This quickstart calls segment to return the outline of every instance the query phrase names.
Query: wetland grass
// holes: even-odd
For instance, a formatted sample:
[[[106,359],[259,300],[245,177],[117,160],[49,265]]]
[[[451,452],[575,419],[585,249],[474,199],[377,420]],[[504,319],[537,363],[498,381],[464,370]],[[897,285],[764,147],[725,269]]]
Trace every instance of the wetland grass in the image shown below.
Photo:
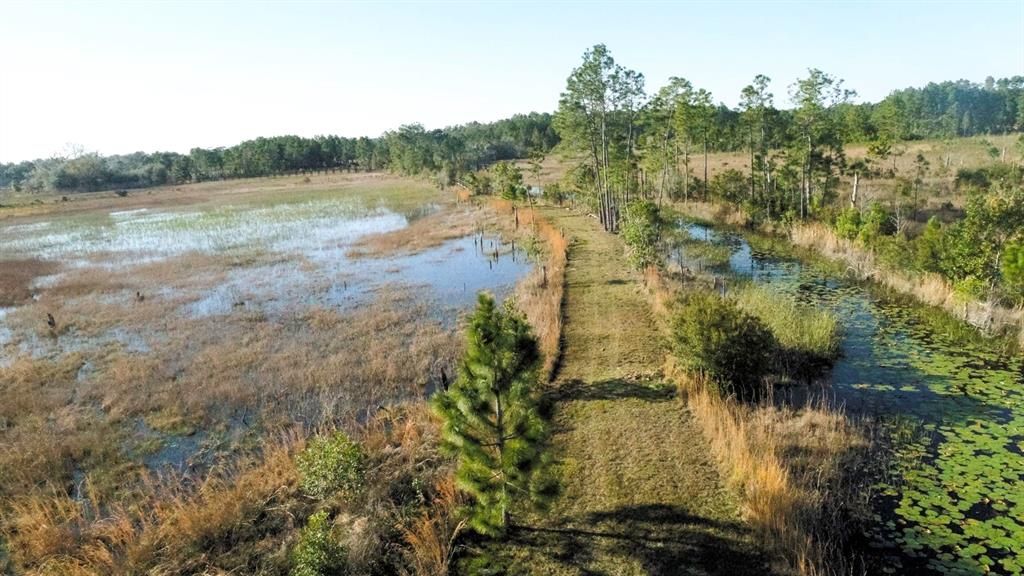
[[[745,402],[732,397],[722,397],[699,375],[685,369],[674,356],[669,355],[663,371],[679,388],[680,394],[710,447],[724,479],[740,500],[746,522],[755,529],[761,542],[779,558],[779,570],[809,576],[835,576],[863,572],[862,562],[849,548],[848,541],[864,514],[868,492],[862,464],[874,448],[864,427],[854,422],[822,396],[796,407],[775,401],[770,393],[757,401]],[[806,310],[783,295],[770,294],[752,286],[735,298],[742,309],[760,318],[772,331],[784,351],[787,346],[835,357],[838,334],[835,318],[820,311]],[[652,268],[646,272],[648,292],[663,330],[667,332],[681,293],[702,289],[700,278],[683,284],[669,280]],[[815,327],[813,338],[801,331]],[[793,368],[783,363],[775,370]]]
[[[0,367],[0,394],[12,400],[0,406],[0,550],[0,571],[67,574],[154,573],[287,573],[289,552],[308,516],[325,509],[343,537],[351,569],[362,572],[428,571],[427,566],[449,561],[457,525],[447,484],[448,462],[436,453],[436,425],[421,401],[453,368],[461,346],[454,323],[441,322],[434,309],[408,289],[384,284],[371,292],[362,306],[342,309],[299,299],[278,311],[244,301],[207,315],[188,313],[201,295],[228,284],[237,271],[271,268],[289,258],[268,250],[195,251],[118,268],[87,266],[35,272],[37,298],[5,312],[4,325],[11,337],[0,344],[16,357]],[[520,214],[520,228],[494,206],[471,209],[489,226],[524,245],[537,238],[536,270],[518,283],[515,296],[541,337],[549,372],[558,358],[566,238],[544,221]],[[294,456],[310,435],[342,428],[365,446],[373,472],[366,491],[356,499],[313,502],[298,494]],[[283,182],[254,184],[253,190],[228,192],[232,201],[264,202],[262,193],[302,195]],[[400,202],[384,178],[370,190],[371,201]],[[310,271],[319,264],[300,253],[294,257],[300,269]],[[46,330],[46,311],[57,317],[58,331]],[[95,253],[99,260],[115,258],[117,251]]]

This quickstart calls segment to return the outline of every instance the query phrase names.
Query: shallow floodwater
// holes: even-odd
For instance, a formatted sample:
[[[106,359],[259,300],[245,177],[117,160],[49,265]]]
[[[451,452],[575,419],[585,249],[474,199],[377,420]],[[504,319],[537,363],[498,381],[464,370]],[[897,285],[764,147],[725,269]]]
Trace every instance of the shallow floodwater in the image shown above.
[[[823,267],[755,249],[740,235],[689,223],[679,224],[691,238],[728,249],[728,260],[715,270],[726,276],[746,278],[804,302],[834,310],[844,326],[843,354],[832,371],[834,393],[850,413],[882,416],[902,433],[897,455],[874,503],[876,524],[866,536],[870,547],[868,557],[876,572],[898,574],[1021,574],[1024,569],[1024,361],[1004,355],[989,341],[956,337],[921,316],[923,308],[830,273]],[[684,253],[684,265],[699,265]]]
[[[0,227],[0,259],[32,257],[61,262],[91,262],[113,267],[165,259],[190,252],[213,253],[260,247],[280,252],[303,252],[333,245],[347,244],[364,235],[401,229],[408,224],[407,217],[381,207],[369,208],[353,201],[320,200],[267,206],[228,206],[207,210],[185,211],[150,211],[145,209],[69,218]]]
[[[458,311],[473,305],[478,291],[487,290],[503,298],[532,267],[523,253],[502,245],[499,237],[475,236],[454,239],[421,252],[376,258],[349,258],[348,252],[353,243],[364,236],[406,228],[411,219],[440,209],[431,203],[401,214],[384,206],[364,206],[357,200],[328,199],[261,206],[225,206],[207,210],[183,211],[130,210],[0,227],[0,260],[35,258],[63,263],[64,271],[36,279],[31,288],[41,291],[54,287],[78,271],[91,268],[124,272],[143,264],[195,254],[268,255],[250,264],[226,268],[215,279],[192,275],[184,263],[178,288],[154,287],[146,298],[183,300],[178,313],[189,318],[212,318],[240,311],[261,313],[271,321],[314,306],[347,308],[367,303],[378,291],[392,287],[411,290],[448,325],[454,324]],[[132,352],[146,352],[159,335],[116,331],[99,339],[84,339],[71,332],[52,339],[35,333],[17,334],[5,319],[17,313],[17,308],[0,309],[0,353],[0,367],[10,362],[15,355],[48,356],[94,348],[116,340]],[[103,294],[100,300],[129,305],[134,301],[134,292]]]

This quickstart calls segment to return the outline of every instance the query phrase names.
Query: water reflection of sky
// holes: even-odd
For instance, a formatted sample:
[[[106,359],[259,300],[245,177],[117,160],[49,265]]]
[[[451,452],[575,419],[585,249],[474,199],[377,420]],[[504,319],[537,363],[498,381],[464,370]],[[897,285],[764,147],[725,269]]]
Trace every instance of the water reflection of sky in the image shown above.
[[[227,207],[208,212],[162,212],[143,209],[112,213],[99,221],[46,222],[0,227],[0,258],[40,258],[72,263],[70,270],[37,280],[32,287],[38,291],[59,284],[66,275],[82,268],[97,267],[123,270],[144,262],[169,259],[193,252],[216,253],[238,250],[260,250],[281,256],[270,263],[230,268],[214,279],[196,276],[177,289],[166,287],[148,294],[150,298],[185,298],[179,313],[190,318],[217,317],[240,311],[262,313],[272,320],[315,306],[344,309],[365,304],[381,290],[393,287],[413,291],[442,321],[453,324],[459,311],[473,305],[478,292],[486,290],[504,298],[532,267],[522,250],[513,252],[496,237],[484,237],[479,245],[475,236],[454,239],[420,252],[377,258],[350,258],[347,254],[353,243],[366,235],[397,230],[409,225],[406,216],[379,207],[365,209],[349,202],[319,201],[255,208]],[[15,335],[5,318],[18,309],[0,309],[0,347],[9,361],[15,355],[45,356],[89,348],[90,342],[71,332],[54,339],[32,334]],[[146,341],[136,334],[118,333],[92,343],[98,346],[110,341],[126,343],[130,349],[145,349]],[[133,302],[134,293],[102,296],[112,302]],[[439,208],[427,204],[423,214]]]

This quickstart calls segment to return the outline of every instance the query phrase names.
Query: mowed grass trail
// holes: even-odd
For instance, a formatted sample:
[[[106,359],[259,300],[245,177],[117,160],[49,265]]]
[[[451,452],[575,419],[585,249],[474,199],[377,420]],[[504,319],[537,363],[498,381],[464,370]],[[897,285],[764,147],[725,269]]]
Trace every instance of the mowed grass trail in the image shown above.
[[[520,514],[509,540],[491,550],[508,562],[503,569],[522,574],[767,574],[766,563],[739,518],[737,503],[723,486],[705,440],[672,387],[658,381],[656,375],[664,359],[661,339],[639,275],[629,270],[619,238],[603,232],[595,219],[550,207],[544,215],[573,238],[567,271],[563,362],[552,391],[555,400],[553,449],[559,462],[563,493],[546,514]]]

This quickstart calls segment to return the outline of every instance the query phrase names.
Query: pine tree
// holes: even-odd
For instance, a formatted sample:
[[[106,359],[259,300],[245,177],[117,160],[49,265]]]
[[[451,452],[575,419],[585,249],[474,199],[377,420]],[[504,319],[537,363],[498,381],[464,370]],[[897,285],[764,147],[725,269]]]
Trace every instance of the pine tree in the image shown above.
[[[547,472],[548,460],[542,449],[547,435],[547,427],[537,408],[536,389],[540,356],[537,343],[524,317],[510,304],[501,309],[490,295],[481,293],[467,329],[465,350],[458,379],[447,392],[436,393],[432,401],[433,409],[443,420],[442,449],[458,458],[457,484],[475,499],[469,510],[469,526],[483,535],[500,535],[508,526],[512,502],[526,500],[541,506],[551,499],[556,489]]]

